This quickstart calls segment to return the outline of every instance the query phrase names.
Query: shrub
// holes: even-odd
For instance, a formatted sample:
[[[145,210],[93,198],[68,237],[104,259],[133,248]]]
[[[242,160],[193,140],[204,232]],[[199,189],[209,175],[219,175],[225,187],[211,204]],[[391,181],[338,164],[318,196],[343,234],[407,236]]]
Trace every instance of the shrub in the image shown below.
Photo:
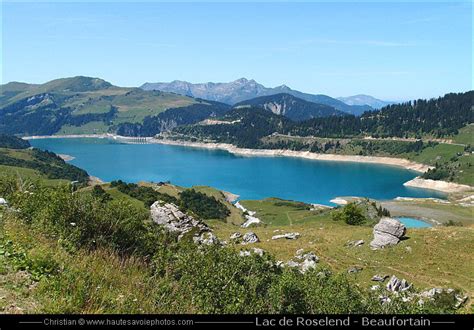
[[[121,192],[139,200],[143,201],[145,205],[149,207],[155,202],[159,200],[162,200],[168,203],[178,204],[178,200],[174,197],[167,194],[160,193],[151,187],[144,186],[140,186],[136,184],[132,183],[126,183],[121,180],[116,181],[111,181],[111,187],[117,188]]]
[[[341,210],[338,210],[333,213],[333,220],[338,221],[343,221],[346,223],[350,225],[359,225],[363,224],[366,220],[362,212],[363,211],[359,209],[356,204],[352,202],[343,207]]]

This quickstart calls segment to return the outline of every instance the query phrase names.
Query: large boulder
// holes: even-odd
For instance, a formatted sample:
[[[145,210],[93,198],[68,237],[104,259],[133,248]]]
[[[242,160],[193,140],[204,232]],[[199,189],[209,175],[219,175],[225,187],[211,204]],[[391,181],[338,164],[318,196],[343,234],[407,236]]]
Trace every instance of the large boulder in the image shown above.
[[[383,217],[374,227],[373,231],[374,237],[370,244],[371,248],[378,249],[383,248],[387,246],[396,245],[404,235],[406,231],[406,227],[399,220],[392,218],[387,217]]]
[[[193,241],[197,244],[210,245],[219,243],[217,237],[212,233],[210,228],[205,223],[186,214],[179,210],[175,204],[169,203],[165,203],[161,201],[158,201],[151,205],[150,210],[152,220],[157,224],[164,227],[167,230],[178,234],[178,241],[187,233],[193,231]]]

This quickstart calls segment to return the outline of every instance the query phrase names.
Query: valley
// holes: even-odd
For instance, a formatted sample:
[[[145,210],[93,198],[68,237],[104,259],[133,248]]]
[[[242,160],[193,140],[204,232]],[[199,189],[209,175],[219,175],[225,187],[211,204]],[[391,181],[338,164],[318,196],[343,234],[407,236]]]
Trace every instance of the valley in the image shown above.
[[[134,312],[138,313],[241,312],[355,312],[360,311],[408,313],[471,312],[473,291],[471,255],[473,236],[472,109],[471,92],[372,109],[355,116],[347,113],[349,108],[304,100],[287,93],[265,94],[233,105],[168,91],[116,87],[100,79],[75,77],[38,85],[6,84],[2,92],[0,114],[0,196],[5,202],[0,208],[1,231],[0,283],[13,282],[0,291],[12,304],[0,304],[5,312]],[[390,236],[388,247],[374,248],[378,225],[385,221],[399,223],[404,232],[401,237]],[[231,285],[233,290],[217,299],[207,289]],[[194,302],[182,305],[172,297],[191,294]],[[287,295],[301,294],[301,306],[294,299],[287,305],[280,302]],[[91,263],[95,268],[84,281],[78,278]],[[413,228],[404,218],[426,224],[425,228]],[[128,277],[145,284],[139,288],[129,282]],[[309,293],[324,292],[324,302]],[[255,277],[265,286],[254,289]],[[114,302],[104,303],[109,296],[119,296]],[[77,282],[77,290],[70,291],[71,280]],[[405,289],[391,289],[403,282]],[[236,274],[242,274],[237,286]],[[235,305],[235,299],[247,302]]]

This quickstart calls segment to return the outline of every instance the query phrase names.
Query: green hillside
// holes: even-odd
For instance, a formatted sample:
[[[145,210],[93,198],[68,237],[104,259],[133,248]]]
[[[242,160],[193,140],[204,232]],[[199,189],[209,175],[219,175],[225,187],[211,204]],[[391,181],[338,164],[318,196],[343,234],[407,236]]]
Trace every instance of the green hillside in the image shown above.
[[[142,124],[145,118],[151,118],[169,109],[183,108],[195,104],[200,104],[212,108],[216,105],[185,96],[157,91],[147,91],[137,88],[128,88],[116,87],[101,79],[85,77],[74,77],[54,80],[40,85],[34,85],[14,82],[1,86],[0,99],[0,133],[27,135],[75,134],[114,133],[120,124]]]
[[[12,212],[0,206],[0,278],[0,312],[44,313],[449,313],[469,311],[469,303],[457,310],[453,308],[454,297],[442,296],[421,306],[416,300],[404,302],[393,294],[391,304],[381,304],[378,296],[382,291],[370,291],[373,274],[393,274],[414,283],[411,294],[433,287],[451,287],[464,294],[473,294],[468,251],[472,250],[472,227],[438,227],[433,230],[410,230],[408,239],[394,247],[374,252],[366,245],[372,236],[370,225],[354,226],[332,219],[333,210],[309,210],[306,204],[275,199],[241,202],[253,210],[269,225],[245,229],[228,221],[206,220],[220,240],[228,240],[231,233],[254,231],[260,238],[261,242],[245,246],[230,242],[225,246],[202,246],[198,249],[187,235],[178,241],[176,235],[164,231],[150,220],[149,212],[142,202],[110,186],[84,188],[74,192],[66,184],[48,188],[39,182],[28,187],[30,194],[25,194],[18,184],[18,178],[0,176],[0,192],[18,212]],[[315,269],[302,274],[295,268],[274,266],[277,260],[288,261],[300,249],[316,253],[320,259]],[[283,232],[297,231],[303,235],[297,240],[271,240],[276,231]],[[180,196],[181,188],[168,185],[153,187],[164,196],[168,193]],[[196,191],[221,199],[223,194],[209,187],[196,187]],[[263,247],[265,254],[242,257],[238,251]],[[367,242],[361,247],[346,247],[347,241],[363,239]],[[354,274],[346,272],[352,267],[360,267],[360,271]]]
[[[86,183],[89,177],[87,172],[70,164],[67,163],[57,155],[51,152],[30,148],[29,142],[15,137],[10,136],[0,135],[0,169],[2,175],[9,174],[26,179],[35,180],[39,179],[44,180],[50,183],[77,181],[81,183]]]

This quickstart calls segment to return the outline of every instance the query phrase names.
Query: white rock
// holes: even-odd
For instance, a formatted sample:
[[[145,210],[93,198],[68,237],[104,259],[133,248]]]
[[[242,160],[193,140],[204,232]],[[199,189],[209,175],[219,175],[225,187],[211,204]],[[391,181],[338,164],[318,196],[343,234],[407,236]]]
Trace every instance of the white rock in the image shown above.
[[[285,264],[289,267],[295,268],[300,266],[300,263],[296,262],[292,260],[289,261]]]
[[[255,233],[251,232],[247,232],[249,233],[244,234],[242,238],[242,243],[240,243],[246,245],[244,244],[256,243],[260,241],[258,237]]]
[[[240,232],[236,232],[232,234],[231,233],[230,238],[232,240],[236,240],[242,237],[242,234]]]
[[[251,252],[247,250],[242,250],[239,252],[239,256],[243,257],[250,256],[251,254]]]
[[[250,215],[246,215],[245,217],[247,220],[240,226],[243,228],[248,228],[250,225],[257,224],[257,225],[261,223],[262,221],[259,219]]]
[[[399,279],[394,275],[393,274],[386,286],[386,290],[393,292],[402,292],[410,289],[412,285],[409,283],[404,279]]]
[[[384,282],[387,277],[388,279],[388,275],[375,275],[370,279],[373,281]]]
[[[373,231],[374,237],[370,244],[373,249],[378,249],[386,247],[386,246],[395,245],[399,242],[401,237],[403,237],[406,231],[406,227],[397,219],[387,217],[383,217],[374,227]]]
[[[299,233],[295,232],[291,233],[289,233],[283,234],[272,236],[272,240],[283,239],[281,238],[290,239],[296,239],[300,237],[301,235]]]

